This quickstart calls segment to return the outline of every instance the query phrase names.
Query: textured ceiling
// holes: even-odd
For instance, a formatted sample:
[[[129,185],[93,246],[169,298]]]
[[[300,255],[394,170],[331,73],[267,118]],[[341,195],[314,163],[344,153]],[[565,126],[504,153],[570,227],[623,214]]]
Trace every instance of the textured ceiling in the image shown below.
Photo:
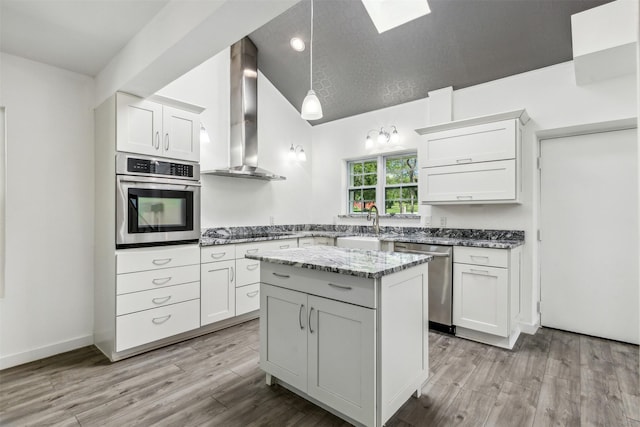
[[[428,0],[432,13],[379,35],[362,4],[359,0],[315,0],[314,5],[313,87],[322,103],[324,118],[310,123],[318,124],[426,97],[429,91],[449,86],[458,89],[570,60],[572,56],[570,15],[606,3],[611,0]],[[310,0],[303,0],[249,36],[259,49],[259,69],[298,110],[309,87],[309,48]],[[289,39],[297,35],[307,42],[307,49],[299,54],[290,48]]]

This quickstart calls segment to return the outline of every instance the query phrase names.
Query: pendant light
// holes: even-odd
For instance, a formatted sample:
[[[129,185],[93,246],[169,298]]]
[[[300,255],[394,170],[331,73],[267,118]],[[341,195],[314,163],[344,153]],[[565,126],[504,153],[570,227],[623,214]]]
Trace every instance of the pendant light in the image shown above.
[[[323,117],[322,108],[319,100],[312,88],[312,75],[313,53],[313,0],[311,0],[311,15],[310,38],[310,89],[303,101],[301,112],[301,117],[305,120],[316,120]]]

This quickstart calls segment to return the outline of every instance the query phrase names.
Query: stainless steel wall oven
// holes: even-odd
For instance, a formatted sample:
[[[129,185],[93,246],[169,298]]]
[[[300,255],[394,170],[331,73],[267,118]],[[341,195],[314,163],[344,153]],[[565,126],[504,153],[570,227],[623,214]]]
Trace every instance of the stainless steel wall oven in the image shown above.
[[[120,248],[177,244],[197,242],[200,237],[200,204],[201,190],[199,165],[196,163],[172,160],[119,152],[116,157],[116,247]]]

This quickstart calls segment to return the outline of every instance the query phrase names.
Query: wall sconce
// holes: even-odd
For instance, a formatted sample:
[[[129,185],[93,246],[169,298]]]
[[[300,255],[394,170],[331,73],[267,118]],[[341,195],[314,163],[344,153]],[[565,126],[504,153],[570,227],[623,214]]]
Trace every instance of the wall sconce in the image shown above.
[[[294,146],[292,143],[291,146],[289,150],[289,160],[295,160],[303,162],[306,162],[306,155],[302,146],[297,144],[294,148]]]
[[[389,128],[393,128],[391,132],[386,130],[382,127],[378,130],[373,129],[368,132],[366,138],[365,144],[366,148],[372,148],[374,144],[371,136],[371,132],[378,132],[377,139],[378,144],[383,144],[391,142],[392,144],[396,144],[399,140],[399,134],[395,125],[390,125]]]
[[[208,144],[211,142],[210,139],[209,135],[206,129],[202,123],[201,122],[200,135],[200,143],[204,144]]]

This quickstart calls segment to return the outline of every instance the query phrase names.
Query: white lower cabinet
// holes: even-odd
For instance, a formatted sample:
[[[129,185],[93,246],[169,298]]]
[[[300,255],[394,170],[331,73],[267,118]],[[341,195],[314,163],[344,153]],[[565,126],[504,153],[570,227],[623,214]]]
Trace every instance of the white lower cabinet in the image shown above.
[[[507,348],[512,348],[520,333],[518,318],[520,311],[520,277],[521,249],[498,249],[459,247],[454,247],[453,280],[453,322],[456,326],[456,335]]]
[[[201,265],[201,293],[200,297],[201,305],[201,326],[205,325],[236,316],[235,268],[235,260],[228,261],[223,261],[207,263]]]
[[[258,310],[260,307],[260,283],[256,283],[236,288],[236,316],[239,316],[243,314]]]
[[[262,288],[262,303],[265,308],[261,326],[268,338],[262,352],[261,365],[279,378],[311,396],[355,420],[369,425],[374,422],[375,412],[374,397],[375,381],[375,310],[264,284]]]

